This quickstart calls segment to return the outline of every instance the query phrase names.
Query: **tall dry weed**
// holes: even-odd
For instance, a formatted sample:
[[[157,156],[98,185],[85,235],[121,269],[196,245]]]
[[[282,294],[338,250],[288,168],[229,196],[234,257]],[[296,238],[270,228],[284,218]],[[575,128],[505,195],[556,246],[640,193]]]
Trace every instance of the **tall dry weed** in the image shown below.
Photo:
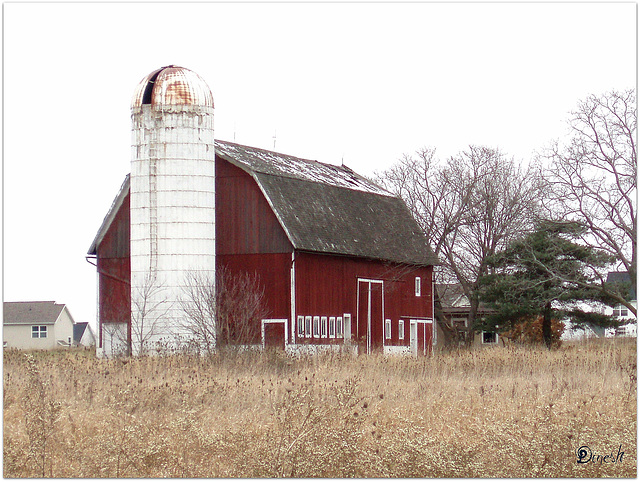
[[[453,477],[636,477],[636,340],[605,340],[580,344],[567,344],[557,350],[517,347],[455,352],[418,359],[398,357],[355,357],[339,354],[292,358],[277,352],[219,353],[210,357],[174,356],[99,361],[83,351],[29,354],[9,350],[4,353],[4,476],[13,477]],[[577,464],[577,449],[585,445],[596,455],[625,453],[617,462]]]

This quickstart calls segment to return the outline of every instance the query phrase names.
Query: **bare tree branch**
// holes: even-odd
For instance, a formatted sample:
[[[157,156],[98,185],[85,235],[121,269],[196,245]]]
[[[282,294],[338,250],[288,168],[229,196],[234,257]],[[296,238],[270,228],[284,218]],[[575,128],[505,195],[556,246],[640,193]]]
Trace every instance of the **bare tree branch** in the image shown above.
[[[612,91],[600,96],[592,95],[580,103],[569,121],[571,137],[567,143],[561,145],[557,140],[537,157],[546,164],[544,174],[548,196],[547,208],[550,219],[574,221],[580,222],[588,228],[583,238],[584,243],[603,250],[616,257],[618,263],[615,269],[628,271],[633,285],[637,283],[637,230],[636,207],[637,185],[637,163],[635,139],[637,127],[636,94],[633,89],[620,92]],[[625,300],[624,304],[636,315],[636,308]],[[621,293],[609,292],[610,295],[620,297]]]

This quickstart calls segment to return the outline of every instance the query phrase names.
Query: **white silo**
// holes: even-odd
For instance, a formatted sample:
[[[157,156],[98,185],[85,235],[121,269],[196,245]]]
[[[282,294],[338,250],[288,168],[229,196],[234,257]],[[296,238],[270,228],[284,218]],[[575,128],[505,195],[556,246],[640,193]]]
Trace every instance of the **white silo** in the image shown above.
[[[142,80],[136,89],[132,103],[132,150],[130,196],[131,242],[131,342],[133,355],[162,346],[174,346],[177,338],[184,340],[188,335],[181,326],[184,315],[179,301],[183,296],[184,276],[190,272],[215,278],[215,166],[213,117],[214,109],[213,98],[210,90],[202,78],[190,70],[175,66],[168,66],[154,71]]]

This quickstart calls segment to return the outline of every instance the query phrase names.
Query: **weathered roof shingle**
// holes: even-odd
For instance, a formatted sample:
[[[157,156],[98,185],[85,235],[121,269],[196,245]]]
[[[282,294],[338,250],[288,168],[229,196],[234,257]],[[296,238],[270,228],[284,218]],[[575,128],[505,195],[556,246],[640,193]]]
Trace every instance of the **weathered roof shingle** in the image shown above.
[[[216,141],[216,154],[251,174],[262,190],[293,245],[297,250],[362,257],[415,265],[434,265],[438,262],[419,227],[402,200],[345,166],[335,166],[226,142]]]
[[[293,246],[296,250],[362,257],[412,265],[428,266],[439,263],[425,237],[402,200],[345,166],[337,166],[228,142],[215,141],[216,156],[228,161],[251,175],[261,189]],[[127,176],[89,250],[89,254],[95,254],[97,246],[106,232],[129,189],[129,177]]]
[[[60,315],[65,306],[64,304],[57,304],[53,301],[36,301],[32,302],[3,302],[3,324],[24,324],[28,325],[35,324],[54,324]]]

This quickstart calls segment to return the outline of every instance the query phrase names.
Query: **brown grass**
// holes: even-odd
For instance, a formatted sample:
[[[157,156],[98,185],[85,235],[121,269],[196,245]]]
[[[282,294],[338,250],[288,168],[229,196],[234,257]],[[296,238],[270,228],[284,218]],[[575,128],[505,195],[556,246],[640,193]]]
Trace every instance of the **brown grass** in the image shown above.
[[[498,348],[450,353],[424,359],[337,356],[291,359],[277,353],[229,354],[199,358],[178,356],[117,360],[96,360],[89,351],[32,352],[4,351],[4,477],[272,477],[636,477],[636,340],[606,340],[566,346],[551,352],[541,348]],[[625,452],[621,462],[577,464],[576,450],[585,444],[598,456]]]

